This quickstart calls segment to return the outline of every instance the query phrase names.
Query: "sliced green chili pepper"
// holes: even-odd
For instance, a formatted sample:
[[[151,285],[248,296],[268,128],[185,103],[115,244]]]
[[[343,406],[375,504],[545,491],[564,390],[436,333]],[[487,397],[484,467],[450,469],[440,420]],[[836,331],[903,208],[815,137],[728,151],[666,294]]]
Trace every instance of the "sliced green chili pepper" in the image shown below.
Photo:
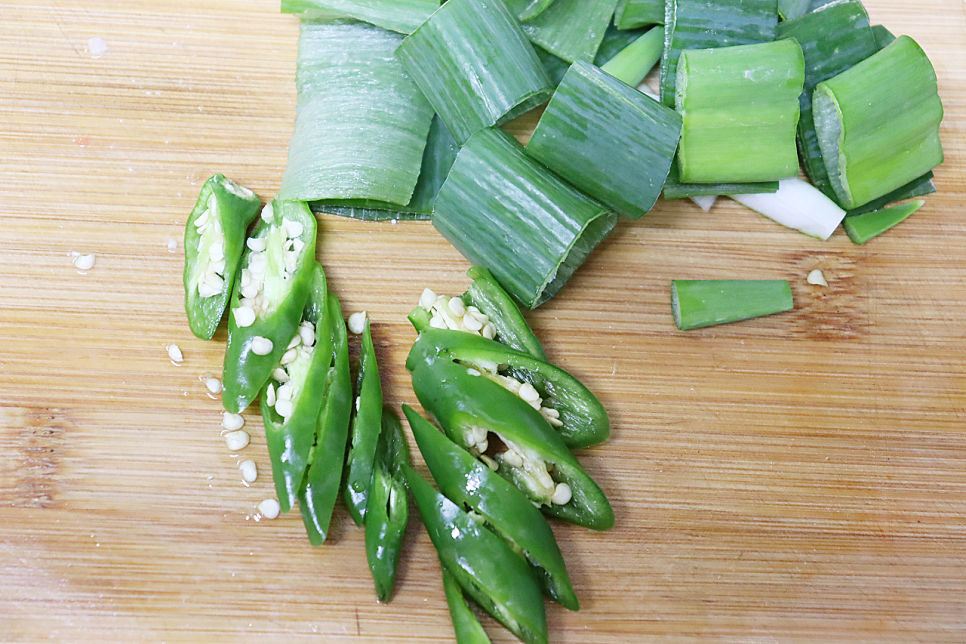
[[[441,563],[443,584],[448,606],[456,637],[457,644],[492,644],[490,640],[472,609],[470,608],[456,579]]]
[[[225,357],[223,381],[223,405],[228,412],[237,413],[246,409],[265,384],[296,333],[308,295],[313,272],[317,224],[314,216],[304,202],[276,200],[262,210],[260,222],[246,243],[247,248],[242,258],[242,273],[232,292],[228,342]]]
[[[316,442],[309,456],[309,464],[299,496],[299,505],[310,542],[314,546],[321,545],[325,541],[341,481],[347,440],[351,403],[351,379],[349,367],[346,329],[337,297],[331,292],[327,295],[324,326],[331,339],[331,363],[321,395],[322,401],[316,432]]]
[[[490,531],[451,501],[437,492],[408,465],[403,465],[403,473],[443,567],[454,576],[462,589],[487,612],[502,623],[516,636],[529,644],[546,644],[548,639],[545,609],[539,587],[524,559],[519,555],[502,539]]]
[[[368,504],[365,517],[365,537],[367,558],[379,601],[387,602],[392,596],[400,553],[408,519],[408,499],[401,468],[409,463],[409,448],[398,417],[390,407],[382,409],[381,427],[371,480]]]
[[[493,530],[505,538],[524,554],[548,596],[571,610],[579,610],[579,604],[568,575],[564,561],[549,524],[524,494],[469,453],[454,443],[410,407],[402,405],[421,453],[442,493],[458,504],[470,507],[482,516]]]
[[[320,264],[311,259],[313,265],[311,289],[298,332],[290,344],[297,344],[287,350],[260,394],[260,405],[272,467],[277,496],[282,512],[288,512],[297,500],[316,433],[316,427],[323,398],[317,394],[324,387],[332,360],[332,339],[323,324],[326,307],[327,288],[325,274]]]
[[[185,309],[191,330],[196,337],[207,340],[213,336],[222,318],[238,272],[247,228],[258,212],[260,201],[256,194],[220,174],[215,174],[203,185],[196,203],[186,223],[184,238],[185,261],[183,279],[185,294]]]
[[[407,369],[411,372],[414,391],[423,407],[437,418],[449,437],[459,445],[497,465],[499,474],[516,485],[547,514],[591,529],[606,530],[614,525],[614,513],[604,493],[585,471],[543,415],[521,397],[473,367],[453,362],[452,353],[446,353],[438,347],[459,345],[462,337],[473,338],[467,334],[430,329],[420,335],[407,360]]]
[[[493,373],[501,365],[506,365],[506,375],[521,382],[529,383],[541,397],[541,407],[554,410],[558,416],[553,420],[546,418],[569,449],[577,449],[601,443],[608,438],[610,429],[608,413],[598,399],[576,378],[561,368],[483,337],[457,331],[429,329],[420,334],[412,352],[440,356]]]
[[[373,463],[382,425],[382,403],[383,399],[380,378],[371,333],[370,323],[367,318],[362,336],[355,402],[350,431],[351,440],[346,460],[346,479],[344,493],[344,501],[357,526],[362,526],[365,520],[370,483],[373,473]]]

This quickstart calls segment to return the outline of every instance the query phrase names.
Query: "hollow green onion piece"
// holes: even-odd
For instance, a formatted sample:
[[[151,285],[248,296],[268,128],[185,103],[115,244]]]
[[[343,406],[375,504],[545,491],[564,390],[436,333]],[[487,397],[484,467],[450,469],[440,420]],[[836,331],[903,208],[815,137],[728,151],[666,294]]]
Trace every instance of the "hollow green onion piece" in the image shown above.
[[[894,41],[896,37],[889,29],[882,25],[875,25],[871,27],[876,43],[877,47],[879,50],[883,49]]]
[[[853,209],[897,189],[942,163],[943,153],[938,130],[943,116],[943,108],[938,92],[936,75],[930,62],[918,44],[907,36],[901,36],[884,49],[837,76],[818,84],[813,95],[813,112],[823,158],[839,203],[847,209]]]
[[[600,67],[603,71],[620,80],[632,87],[637,87],[660,59],[663,51],[663,29],[654,27],[634,41]]]
[[[794,308],[790,284],[785,280],[673,280],[671,288],[672,312],[676,326],[681,330],[689,330],[739,321],[786,311]]]
[[[586,62],[576,61],[561,82],[533,132],[526,149],[527,154],[583,192],[628,218],[638,219],[649,211],[659,197],[673,159],[681,131],[681,117],[669,108]]]
[[[842,221],[846,214],[836,203],[815,187],[797,178],[781,179],[779,190],[771,194],[757,194],[729,195],[729,197],[784,226],[798,230],[810,236],[825,240],[830,237]]]
[[[419,176],[410,202],[404,206],[375,201],[359,200],[326,200],[316,201],[309,204],[313,212],[330,214],[368,221],[413,220],[427,220],[431,219],[432,207],[439,190],[454,161],[459,147],[437,115],[432,122],[425,147]]]
[[[367,199],[402,205],[409,203],[415,187],[433,113],[432,108],[392,54],[403,36],[363,23],[341,24],[317,24],[302,22],[296,75],[298,98],[295,126],[289,147],[288,162],[280,193],[281,199],[307,201],[326,199]]]
[[[545,102],[553,91],[550,82],[539,59],[514,18],[503,3],[486,0],[449,0],[428,20],[399,45],[396,56],[418,85],[460,146],[475,132],[489,126],[503,123]]]
[[[504,289],[528,308],[535,308],[555,295],[596,246],[609,234],[616,222],[616,214],[572,188],[527,156],[518,142],[500,129],[488,128],[477,133],[463,146],[437,198],[432,223],[471,263],[487,267]]]
[[[430,16],[440,5],[439,0],[281,0],[281,13],[304,14],[305,18],[322,17],[339,17],[350,18],[373,24],[389,30],[405,34],[409,34]]]
[[[556,0],[550,7],[534,19],[520,24],[523,30],[532,42],[570,63],[580,59],[589,61],[593,60],[613,15],[617,0]]]
[[[779,188],[779,181],[747,183],[682,183],[678,169],[678,162],[672,163],[672,165],[663,189],[663,196],[666,200],[670,200],[730,194],[748,194],[775,193]]]
[[[505,0],[505,4],[512,14],[516,16],[519,21],[523,21],[530,20],[538,16],[554,3],[557,0]]]
[[[593,63],[600,67],[612,59],[617,54],[650,30],[650,28],[646,28],[623,30],[619,29],[613,25],[609,25],[594,57]]]
[[[677,66],[681,51],[691,49],[704,49],[774,41],[778,21],[777,0],[718,0],[711,2],[704,0],[668,0],[666,5],[665,22],[665,48],[662,60],[660,98],[667,105],[674,107]]]
[[[619,0],[614,15],[614,23],[618,29],[631,29],[648,25],[662,24],[664,20],[665,8],[665,0]]]
[[[835,193],[829,180],[815,128],[812,110],[812,92],[819,83],[835,76],[874,54],[877,50],[867,14],[860,1],[848,1],[781,23],[778,27],[778,38],[794,38],[803,49],[805,64],[805,76],[803,92],[800,96],[801,117],[798,126],[797,142],[805,171],[812,183],[830,197],[835,199]]]
[[[850,239],[856,244],[862,244],[890,229],[902,222],[918,210],[926,203],[922,199],[908,203],[897,205],[877,211],[857,215],[847,216],[842,223]]]
[[[873,200],[857,208],[847,211],[847,216],[862,214],[879,210],[892,203],[924,196],[935,193],[936,189],[932,180],[934,176],[931,171],[906,185],[882,197]]]
[[[781,19],[787,21],[798,18],[806,14],[809,10],[810,0],[778,0],[778,12]]]
[[[798,175],[798,156],[795,141],[799,112],[799,101],[804,79],[804,62],[801,48],[793,39],[774,42],[682,52],[677,68],[677,110],[683,115],[683,129],[678,154],[680,177],[683,182],[698,183],[771,181]]]
[[[470,607],[455,577],[441,564],[444,590],[456,638],[457,644],[492,644],[490,640],[476,615]]]

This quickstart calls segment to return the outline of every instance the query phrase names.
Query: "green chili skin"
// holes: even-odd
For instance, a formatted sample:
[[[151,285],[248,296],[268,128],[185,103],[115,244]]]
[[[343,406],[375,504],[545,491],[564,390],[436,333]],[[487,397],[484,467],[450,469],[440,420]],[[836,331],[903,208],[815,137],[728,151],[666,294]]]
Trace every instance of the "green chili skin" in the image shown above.
[[[299,389],[292,415],[286,420],[268,405],[266,392],[269,385],[278,388],[280,383],[271,377],[260,395],[260,407],[266,434],[266,440],[271,459],[276,492],[282,513],[288,512],[296,502],[314,442],[322,398],[317,392],[323,390],[332,359],[331,338],[322,325],[326,306],[327,290],[326,278],[321,266],[312,258],[313,267],[311,288],[302,319],[313,323],[318,330],[310,364]]]
[[[438,492],[407,464],[402,469],[410,491],[442,564],[456,579],[462,589],[485,610],[502,623],[516,636],[529,644],[546,644],[548,640],[546,614],[540,590],[526,562],[502,539],[480,524],[454,503]]]
[[[382,410],[380,434],[373,466],[369,494],[369,502],[365,517],[365,538],[367,559],[374,582],[377,597],[380,602],[388,602],[392,595],[403,541],[408,519],[408,497],[401,470],[403,465],[409,464],[409,448],[399,419],[395,412],[388,407]]]
[[[558,410],[563,426],[554,428],[568,448],[576,449],[599,444],[608,438],[610,430],[608,413],[598,399],[576,378],[564,370],[549,363],[503,345],[498,342],[463,332],[428,328],[422,332],[413,348],[414,353],[446,356],[451,360],[471,363],[486,362],[509,365],[509,375],[532,384],[544,400],[545,405]]]
[[[572,499],[563,505],[552,504],[540,506],[542,512],[569,522],[596,530],[606,530],[614,525],[614,512],[602,490],[583,469],[559,436],[538,411],[518,396],[482,375],[472,375],[467,366],[455,363],[448,356],[433,354],[431,341],[423,338],[431,333],[427,330],[417,341],[407,360],[407,369],[411,372],[413,388],[422,406],[437,418],[449,437],[460,446],[469,449],[473,427],[482,427],[537,453],[546,462],[555,467],[559,481],[569,484],[572,492]],[[513,482],[512,472],[501,466],[499,473]]]
[[[346,478],[343,499],[356,525],[361,527],[365,521],[370,482],[373,474],[373,463],[382,426],[383,397],[379,372],[372,338],[370,322],[367,318],[362,336],[359,365],[356,387],[356,402],[354,407],[350,430],[351,441],[346,460]]]
[[[321,395],[322,401],[316,432],[316,443],[311,451],[308,467],[299,496],[299,505],[310,542],[314,546],[321,545],[325,541],[341,482],[348,432],[352,395],[346,329],[337,297],[331,291],[326,298],[325,324],[331,339],[331,363]]]
[[[256,238],[272,238],[285,218],[302,224],[303,232],[299,238],[304,245],[297,259],[295,270],[286,285],[284,295],[270,313],[257,315],[253,324],[247,327],[239,327],[235,316],[230,312],[241,306],[240,279],[236,282],[230,302],[229,333],[225,357],[223,380],[223,405],[228,412],[238,413],[248,407],[267,381],[297,330],[309,292],[313,271],[317,224],[314,216],[304,202],[273,201],[271,221],[260,220],[251,237]],[[273,349],[268,355],[258,355],[252,352],[252,342],[257,336],[272,340]],[[240,266],[245,267],[251,250],[246,249]],[[274,266],[266,270],[278,271]]]
[[[527,322],[517,304],[499,284],[486,267],[474,266],[467,271],[467,276],[474,280],[462,298],[466,304],[475,306],[488,316],[496,328],[499,341],[503,344],[528,354],[540,360],[547,361],[547,357],[539,341]]]
[[[570,610],[579,610],[579,604],[553,533],[547,521],[522,492],[452,441],[411,408],[403,404],[403,409],[424,459],[442,493],[456,503],[471,507],[484,517],[492,529],[522,551],[548,596]]]
[[[258,213],[261,202],[257,195],[220,174],[215,174],[203,185],[196,203],[186,223],[184,238],[185,261],[183,279],[185,294],[185,309],[191,331],[196,337],[206,340],[211,339],[221,321],[235,282],[244,247],[247,228]],[[198,281],[204,277],[200,273],[203,264],[208,264],[208,248],[204,243],[203,235],[195,224],[207,212],[210,219],[212,204],[216,210],[215,215],[223,233],[225,265],[221,292],[211,297],[203,297],[199,294]]]
[[[456,637],[457,644],[492,644],[475,614],[469,606],[455,577],[441,564],[442,576],[445,594]]]

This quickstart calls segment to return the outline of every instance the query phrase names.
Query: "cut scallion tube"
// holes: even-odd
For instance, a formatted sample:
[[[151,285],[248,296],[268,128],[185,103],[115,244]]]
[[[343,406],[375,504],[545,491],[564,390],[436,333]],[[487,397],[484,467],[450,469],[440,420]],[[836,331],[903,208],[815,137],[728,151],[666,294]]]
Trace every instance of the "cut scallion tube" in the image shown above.
[[[417,180],[433,112],[417,86],[411,81],[393,54],[403,36],[366,23],[338,24],[317,24],[302,22],[296,76],[298,99],[295,126],[289,148],[288,161],[279,196],[281,200],[364,199],[404,205],[410,202]]]
[[[639,29],[622,30],[610,25],[607,29],[594,57],[593,63],[599,67],[601,67],[634,42],[641,36],[648,32],[649,28]]]
[[[552,92],[550,81],[539,59],[513,16],[502,2],[487,0],[449,0],[421,26],[403,41],[396,50],[396,56],[415,81],[458,143],[463,144],[474,132],[489,126],[503,123],[545,102]]]
[[[780,186],[777,192],[770,194],[736,194],[729,197],[784,226],[798,230],[810,236],[825,240],[831,236],[846,215],[845,211],[815,187],[797,178],[780,180]]]
[[[665,12],[665,0],[619,0],[614,15],[614,23],[618,29],[631,29],[648,25],[663,24]]]
[[[671,288],[671,298],[672,312],[676,326],[681,330],[689,330],[734,322],[791,310],[794,305],[789,281],[783,280],[673,280]]]
[[[879,210],[892,203],[924,196],[935,193],[936,189],[932,180],[934,176],[931,171],[906,185],[882,197],[873,200],[860,207],[847,211],[847,216],[862,214]]]
[[[890,229],[902,222],[918,210],[926,203],[922,199],[908,203],[898,205],[873,212],[849,216],[843,221],[843,226],[850,239],[856,244],[862,244]]]
[[[795,139],[799,113],[799,101],[804,79],[804,62],[801,48],[793,39],[776,42],[682,52],[677,69],[677,108],[683,117],[683,128],[678,155],[680,180],[690,183],[742,182],[770,181],[796,176],[798,172],[798,158]]]
[[[376,25],[392,31],[408,34],[414,30],[440,7],[440,0],[281,0],[281,12],[301,14],[310,19],[316,16],[320,18],[342,17],[351,18]]]
[[[603,71],[620,80],[632,87],[637,87],[660,59],[663,51],[663,29],[654,27],[624,48],[600,67]]]
[[[473,264],[485,266],[505,289],[526,307],[535,308],[555,295],[596,246],[609,234],[616,222],[617,215],[557,178],[535,161],[526,156],[521,144],[501,130],[489,128],[477,133],[463,146],[436,200],[433,217],[433,226]]]
[[[943,153],[938,131],[944,111],[938,93],[936,74],[928,58],[916,42],[907,36],[901,36],[884,49],[846,71],[817,85],[813,95],[813,108],[816,130],[828,174],[839,202],[847,209],[857,208],[906,184],[942,163]]]
[[[537,17],[521,24],[522,29],[533,43],[570,63],[579,59],[592,61],[603,38],[613,15],[617,0],[555,0],[553,4]]]
[[[683,50],[733,46],[774,41],[778,21],[777,0],[718,0],[711,2],[704,0],[667,0],[665,18],[665,47],[661,69],[661,100],[667,105],[674,106],[678,61]]]
[[[532,134],[526,149],[526,153],[583,192],[628,218],[638,219],[649,211],[659,197],[673,159],[681,131],[681,117],[674,111],[588,63],[578,60],[571,67],[558,87]]]
[[[779,181],[748,183],[681,183],[677,161],[672,165],[663,189],[663,197],[667,200],[724,195],[773,193],[779,190]]]

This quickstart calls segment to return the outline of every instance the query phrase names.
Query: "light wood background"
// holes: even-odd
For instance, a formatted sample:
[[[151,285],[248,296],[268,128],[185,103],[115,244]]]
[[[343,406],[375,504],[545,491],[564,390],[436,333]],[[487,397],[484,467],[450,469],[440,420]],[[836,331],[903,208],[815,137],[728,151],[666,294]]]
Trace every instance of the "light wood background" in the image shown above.
[[[432,642],[453,640],[435,556],[421,524],[413,522],[394,601],[379,606],[370,585],[360,529],[338,508],[330,544],[310,548],[297,514],[255,522],[255,505],[272,494],[267,453],[257,413],[245,413],[254,442],[241,455],[256,460],[263,476],[246,488],[219,432],[219,402],[208,397],[199,376],[219,373],[226,337],[224,328],[207,344],[190,335],[182,307],[180,240],[185,220],[206,177],[220,171],[271,199],[280,184],[294,114],[297,19],[278,14],[278,0],[5,0],[0,12],[0,642]],[[529,316],[553,359],[589,384],[612,413],[613,437],[579,457],[613,500],[617,527],[600,534],[564,525],[554,527],[582,602],[579,614],[548,605],[552,643],[966,642],[966,5],[959,0],[867,0],[873,21],[917,38],[935,63],[946,114],[942,132],[947,157],[925,208],[892,232],[859,248],[840,231],[826,243],[792,232],[728,201],[706,215],[690,202],[664,203],[638,223],[623,222],[556,299]],[[446,293],[463,292],[467,264],[427,223],[366,224],[322,216],[318,253],[347,312],[365,309],[371,314],[389,401],[415,403],[403,362],[414,335],[405,318],[425,285]],[[675,331],[669,309],[669,282],[675,278],[786,278],[792,282],[797,308],[785,315],[689,333]],[[95,268],[82,275],[71,265],[70,251],[97,253]],[[814,267],[824,270],[829,288],[808,285],[804,278]],[[181,346],[186,360],[177,367],[166,358],[169,342]],[[487,620],[495,643],[514,638]],[[88,48],[96,36],[109,46],[98,58]]]

